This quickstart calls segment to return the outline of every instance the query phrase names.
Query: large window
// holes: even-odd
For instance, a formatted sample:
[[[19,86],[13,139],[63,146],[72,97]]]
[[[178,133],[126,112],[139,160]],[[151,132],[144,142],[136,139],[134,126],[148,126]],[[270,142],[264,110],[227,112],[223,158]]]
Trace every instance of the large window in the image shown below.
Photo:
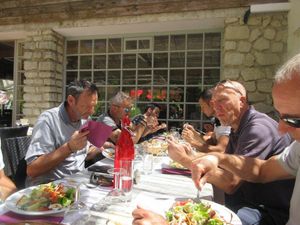
[[[142,111],[147,103],[151,102],[155,102],[160,104],[162,108],[160,119],[167,122],[169,126],[179,126],[186,122],[192,123],[197,127],[202,127],[201,121],[205,120],[199,111],[198,100],[200,92],[205,88],[208,88],[220,80],[221,33],[217,32],[203,33],[193,33],[165,34],[142,37],[117,37],[77,40],[68,40],[66,43],[66,84],[76,79],[86,79],[96,83],[100,90],[99,99],[98,115],[107,110],[109,100],[117,91],[121,90],[136,98],[136,106]]]

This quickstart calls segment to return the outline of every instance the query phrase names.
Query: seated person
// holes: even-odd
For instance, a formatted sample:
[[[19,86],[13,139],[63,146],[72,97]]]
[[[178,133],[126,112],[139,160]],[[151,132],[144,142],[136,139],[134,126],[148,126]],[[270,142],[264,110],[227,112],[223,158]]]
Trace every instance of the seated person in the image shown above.
[[[83,123],[82,119],[86,119],[94,113],[94,108],[98,101],[97,87],[88,81],[72,81],[67,87],[66,100],[57,107],[47,110],[40,115],[33,129],[32,140],[25,158],[27,162],[27,185],[34,185],[44,183],[62,178],[68,175],[75,173],[84,169],[85,160],[93,158],[101,152],[95,147],[90,145],[87,140],[87,136],[90,131],[78,132]]]
[[[124,116],[128,116],[132,107],[133,103],[131,97],[126,94],[123,92],[119,91],[116,95],[111,98],[110,101],[109,111],[100,115],[97,120],[102,122],[112,127],[113,127],[113,131],[110,136],[109,139],[112,143],[116,144],[121,132],[121,120]],[[151,126],[157,122],[152,116],[149,116],[144,118],[144,120],[140,120],[138,123],[134,124],[130,127],[134,134],[132,137],[133,143],[137,143],[144,133],[148,126]]]
[[[132,119],[132,123],[134,124],[138,124],[141,121],[145,120],[145,118],[150,117],[150,116],[154,118],[157,123],[155,123],[155,126],[148,126],[145,130],[140,139],[139,142],[147,140],[151,138],[167,128],[166,124],[164,123],[159,124],[158,120],[159,116],[160,110],[161,109],[159,105],[155,103],[150,103],[146,105],[144,112],[144,114],[138,115]]]
[[[14,183],[5,175],[4,170],[4,166],[5,166],[3,161],[3,157],[1,149],[1,144],[0,145],[0,200],[4,201],[9,195],[16,191],[16,187]],[[1,140],[0,142],[1,143]]]
[[[213,151],[224,152],[228,143],[230,131],[231,131],[231,126],[222,126],[218,119],[214,117],[214,110],[211,103],[212,93],[213,95],[213,89],[207,89],[202,91],[200,95],[199,102],[200,107],[202,111],[207,117],[212,118],[214,126],[213,134],[212,132],[209,136],[204,134],[203,139],[201,134],[194,129],[194,127],[188,124],[185,124],[183,129],[182,136],[185,140],[198,150],[202,152],[209,152]]]
[[[215,88],[212,99],[216,116],[220,119],[221,123],[233,127],[229,137],[229,141],[225,153],[234,155],[245,156],[262,159],[267,159],[282,152],[292,141],[289,135],[282,135],[277,132],[278,123],[265,114],[258,112],[248,103],[246,90],[241,83],[234,81],[226,80],[218,84]],[[289,213],[290,201],[294,185],[294,180],[285,180],[262,184],[253,183],[244,180],[230,172],[222,168],[218,168],[213,175],[209,177],[207,181],[225,192],[225,205],[236,213],[244,224],[270,224],[283,225],[287,222]],[[179,145],[170,140],[168,151],[169,157],[190,169],[192,160]]]

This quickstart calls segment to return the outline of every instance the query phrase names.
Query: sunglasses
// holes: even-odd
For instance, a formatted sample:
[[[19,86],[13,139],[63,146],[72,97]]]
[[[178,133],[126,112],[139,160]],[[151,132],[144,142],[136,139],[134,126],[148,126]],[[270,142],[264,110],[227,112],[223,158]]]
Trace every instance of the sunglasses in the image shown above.
[[[300,118],[285,116],[280,116],[279,112],[276,112],[277,115],[279,119],[286,123],[288,125],[295,128],[300,128]]]

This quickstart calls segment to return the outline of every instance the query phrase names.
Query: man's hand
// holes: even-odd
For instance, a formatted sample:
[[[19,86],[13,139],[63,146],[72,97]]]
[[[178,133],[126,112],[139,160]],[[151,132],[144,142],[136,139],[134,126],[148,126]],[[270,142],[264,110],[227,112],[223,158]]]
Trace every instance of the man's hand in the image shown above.
[[[168,223],[162,216],[151,211],[150,211],[140,208],[138,205],[136,209],[132,212],[133,219],[134,217],[132,224],[135,225],[167,225]]]
[[[206,183],[209,176],[213,176],[214,172],[217,170],[219,162],[219,160],[216,156],[212,155],[205,155],[205,156],[198,158],[194,160],[193,161],[191,166],[192,178],[197,189],[201,190],[205,183]]]
[[[89,133],[89,131],[79,132],[80,131],[75,131],[68,142],[68,145],[71,151],[74,152],[78,151],[78,150],[82,149],[86,146],[87,142],[87,136]]]
[[[192,125],[186,124],[183,126],[184,128],[182,132],[182,138],[193,146],[197,148],[201,147],[203,144],[203,138],[202,138],[200,133],[196,131]]]
[[[186,145],[180,144],[176,141],[174,137],[170,136],[169,136],[167,140],[168,144],[168,154],[171,159],[179,163],[188,168],[190,167],[191,159],[191,158],[190,154],[192,150],[190,146]]]

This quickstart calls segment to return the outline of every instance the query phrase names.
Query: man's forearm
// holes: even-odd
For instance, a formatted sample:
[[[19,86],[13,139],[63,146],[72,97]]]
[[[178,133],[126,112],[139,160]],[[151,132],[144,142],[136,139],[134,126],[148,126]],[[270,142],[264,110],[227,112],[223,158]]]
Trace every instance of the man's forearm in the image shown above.
[[[36,177],[41,175],[55,168],[71,154],[73,153],[68,144],[66,143],[62,145],[62,146],[50,153],[46,154],[40,156],[32,162],[27,166],[27,175],[31,177]]]

